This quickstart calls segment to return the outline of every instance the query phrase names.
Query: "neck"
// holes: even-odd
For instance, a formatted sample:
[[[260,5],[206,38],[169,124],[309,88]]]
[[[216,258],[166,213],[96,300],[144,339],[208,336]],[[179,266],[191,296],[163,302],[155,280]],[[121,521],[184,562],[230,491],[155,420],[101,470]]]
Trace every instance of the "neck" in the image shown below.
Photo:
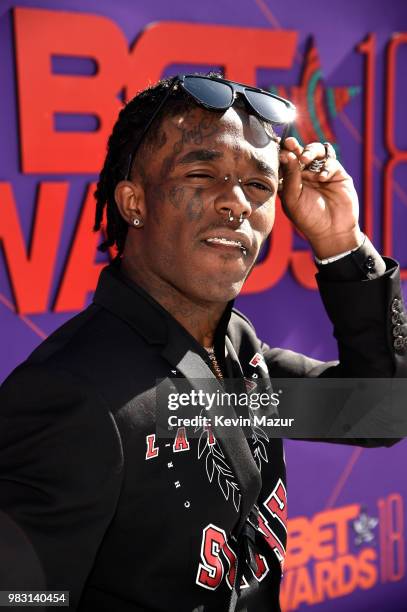
[[[201,345],[208,348],[213,346],[216,329],[227,303],[209,302],[188,296],[173,286],[161,279],[147,273],[139,264],[135,265],[130,258],[123,257],[121,264],[121,272],[131,280],[140,286],[173,316]]]

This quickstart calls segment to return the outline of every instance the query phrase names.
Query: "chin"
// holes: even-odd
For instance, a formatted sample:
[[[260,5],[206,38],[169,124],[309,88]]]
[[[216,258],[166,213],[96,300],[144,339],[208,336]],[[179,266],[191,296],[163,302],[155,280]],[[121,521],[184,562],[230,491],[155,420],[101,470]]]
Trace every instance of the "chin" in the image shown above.
[[[245,280],[245,277],[234,281],[228,279],[223,282],[221,278],[212,275],[212,277],[204,281],[197,283],[195,278],[193,292],[196,297],[205,302],[225,303],[237,297],[241,290]]]

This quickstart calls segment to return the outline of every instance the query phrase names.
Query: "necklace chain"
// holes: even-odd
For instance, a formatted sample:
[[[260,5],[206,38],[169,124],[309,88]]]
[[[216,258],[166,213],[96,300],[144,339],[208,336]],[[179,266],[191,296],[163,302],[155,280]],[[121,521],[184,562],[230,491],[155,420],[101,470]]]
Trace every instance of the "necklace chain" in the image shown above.
[[[214,347],[205,347],[205,348],[208,353],[209,358],[211,361],[211,363],[213,371],[218,379],[222,380],[224,377],[220,366],[215,354]]]

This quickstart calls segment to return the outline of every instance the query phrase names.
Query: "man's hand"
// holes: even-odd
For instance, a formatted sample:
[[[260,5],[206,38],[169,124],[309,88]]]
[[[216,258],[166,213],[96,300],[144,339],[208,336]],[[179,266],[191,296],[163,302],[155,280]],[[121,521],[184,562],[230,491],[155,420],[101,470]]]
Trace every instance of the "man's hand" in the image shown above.
[[[284,147],[280,152],[280,172],[283,179],[282,187],[279,193],[285,213],[310,243],[315,254],[320,260],[358,247],[363,238],[358,222],[359,208],[358,197],[353,185],[353,181],[335,157],[328,157],[322,172],[313,172],[304,168],[317,159],[324,159],[326,152],[323,144],[315,142],[302,147],[295,138],[290,137],[285,140]]]

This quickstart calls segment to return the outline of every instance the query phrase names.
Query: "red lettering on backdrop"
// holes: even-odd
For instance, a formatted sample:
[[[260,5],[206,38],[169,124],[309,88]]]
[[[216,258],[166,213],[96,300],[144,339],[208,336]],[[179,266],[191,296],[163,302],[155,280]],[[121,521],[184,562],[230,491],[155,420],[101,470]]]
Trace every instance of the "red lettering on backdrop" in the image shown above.
[[[248,28],[214,25],[173,22],[158,22],[145,29],[133,47],[131,53],[128,74],[128,92],[130,98],[139,90],[145,87],[149,81],[153,82],[160,78],[165,67],[174,64],[189,64],[222,66],[226,78],[254,85],[256,81],[256,69],[261,68],[273,68],[288,69],[292,66],[297,42],[297,32],[286,30],[272,30],[260,28]]]
[[[386,98],[386,115],[385,138],[386,146],[389,152],[389,159],[385,165],[384,174],[384,207],[383,230],[383,250],[386,255],[392,256],[393,252],[393,209],[392,194],[394,187],[394,170],[399,164],[407,162],[407,150],[400,150],[397,145],[395,139],[395,97],[396,75],[396,67],[397,51],[400,45],[407,44],[407,33],[394,34],[389,43],[388,50],[386,72],[387,77]],[[407,269],[402,269],[400,273],[403,280],[407,279]]]
[[[96,185],[91,183],[88,188],[78,225],[76,229],[70,253],[56,301],[55,312],[72,311],[79,310],[84,307],[89,292],[95,289],[99,275],[106,262],[96,263],[95,258],[97,247],[101,241],[101,232],[91,232],[94,223],[95,207],[94,192]],[[109,253],[112,258],[116,255],[116,251],[112,248]]]
[[[297,39],[297,32],[170,22],[161,22],[145,29],[129,52],[126,39],[115,23],[106,18],[94,15],[37,9],[16,8],[14,12],[22,166],[24,172],[98,172],[103,160],[106,140],[119,107],[117,93],[125,86],[129,98],[148,82],[158,79],[167,65],[175,63],[217,64],[222,66],[228,78],[255,84],[256,68],[261,67],[288,69],[292,65]],[[295,279],[304,287],[315,288],[315,267],[309,250],[292,252],[292,228],[283,215],[277,213],[280,238],[273,236],[267,257],[256,266],[244,287],[244,293],[264,291],[274,285],[284,274],[289,262]],[[391,156],[385,168],[384,217],[384,251],[392,255],[393,241],[392,189],[394,170],[399,164],[407,161],[407,151],[399,150],[394,139],[396,64],[398,46],[407,42],[407,33],[401,33],[391,39],[387,61],[387,107],[386,144]],[[28,283],[36,277],[18,272],[17,258],[10,252],[11,231],[3,230],[3,239],[8,255],[9,268],[18,308],[22,312],[45,312],[54,262],[48,257],[48,275],[43,276],[35,291],[27,291]],[[79,282],[74,259],[70,261],[57,302],[57,310],[76,310],[84,305],[88,288]],[[94,58],[98,67],[97,73],[91,76],[53,75],[50,68],[52,55]],[[94,132],[55,132],[53,121],[56,112],[96,114],[100,121],[100,128]],[[371,37],[358,49],[368,56],[367,74],[371,89],[374,78],[372,60],[375,39]],[[23,252],[19,222],[14,214],[15,239],[20,245],[20,261],[35,267],[32,248],[29,259]],[[366,168],[372,165],[365,159],[365,207],[371,187],[371,177]],[[2,219],[13,217],[10,190],[2,213]],[[369,208],[365,213],[365,231],[372,233],[372,212]],[[90,264],[96,278],[101,265]],[[68,288],[70,284],[77,287],[70,298]],[[36,228],[36,237],[43,233],[40,223]],[[371,132],[371,117],[364,131]],[[58,223],[58,210],[54,207],[54,220]],[[50,231],[43,232],[52,241]],[[401,277],[407,279],[406,268]],[[44,186],[44,194],[48,193],[48,187]]]
[[[15,12],[15,23],[22,166],[24,172],[37,172],[94,173],[100,169],[105,152],[106,141],[119,109],[118,92],[125,86],[128,98],[151,82],[160,78],[165,67],[173,63],[215,64],[223,66],[227,77],[255,84],[256,67],[288,69],[292,66],[298,33],[290,31],[271,31],[267,29],[243,28],[171,22],[161,22],[144,29],[129,54],[126,39],[116,24],[105,17],[68,12],[18,8]],[[94,58],[98,66],[97,74],[91,76],[55,75],[51,73],[51,59],[53,55]],[[96,132],[56,132],[52,123],[56,112],[96,114],[102,124]]]
[[[291,270],[295,279],[296,279],[301,286],[307,289],[316,289],[317,285],[315,275],[317,270],[312,253],[309,249],[303,250],[293,251],[291,255]]]
[[[243,287],[242,293],[244,294],[261,292],[275,285],[285,274],[290,259],[293,239],[293,230],[290,222],[283,212],[279,200],[277,200],[276,205],[275,229],[271,235],[269,247],[265,258],[259,263],[254,268]]]
[[[35,221],[28,247],[25,243],[10,183],[0,183],[0,240],[3,245],[5,259],[14,295],[17,312],[23,313],[40,313],[45,312],[48,306],[50,291],[60,238],[69,184],[65,182],[51,183],[40,183],[35,209]]]
[[[104,17],[73,12],[53,11],[38,9],[16,8],[14,14],[16,56],[22,168],[24,173],[81,173],[98,171],[103,163],[106,147],[106,141],[121,104],[116,96],[124,84],[127,67],[127,42],[122,32],[115,23]],[[97,73],[91,76],[75,75],[57,75],[51,73],[51,59],[53,55],[93,58],[97,64]],[[101,128],[93,132],[57,132],[54,128],[54,115],[58,113],[81,113],[97,115]]]
[[[399,493],[393,493],[385,498],[381,498],[377,501],[379,513],[380,547],[380,558],[381,582],[394,582],[402,579],[405,573],[404,507],[403,498]]]
[[[365,232],[372,241],[373,239],[374,224],[373,211],[373,202],[374,190],[373,179],[374,157],[374,144],[375,132],[374,127],[375,105],[375,84],[376,34],[369,34],[364,42],[358,46],[358,51],[366,55],[365,67],[364,106],[364,143],[363,166],[363,212],[364,222],[363,227]]]

